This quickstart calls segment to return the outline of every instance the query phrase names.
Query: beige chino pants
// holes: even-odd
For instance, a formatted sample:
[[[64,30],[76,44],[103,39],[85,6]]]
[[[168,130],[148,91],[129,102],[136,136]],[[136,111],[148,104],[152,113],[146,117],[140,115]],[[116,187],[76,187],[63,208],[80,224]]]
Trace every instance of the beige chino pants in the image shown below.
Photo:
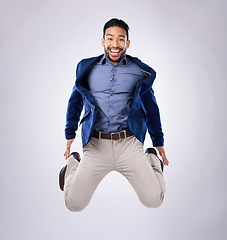
[[[163,201],[165,190],[165,184],[159,159],[153,154],[145,155],[142,143],[133,136],[127,138],[116,141],[92,138],[88,144],[83,149],[83,155],[80,163],[71,156],[67,160],[67,168],[65,176],[65,187],[64,185],[65,201],[66,207],[71,211],[81,211],[88,205],[100,181],[110,172],[115,170],[122,174],[130,183],[134,189],[143,205],[150,207],[159,207]]]

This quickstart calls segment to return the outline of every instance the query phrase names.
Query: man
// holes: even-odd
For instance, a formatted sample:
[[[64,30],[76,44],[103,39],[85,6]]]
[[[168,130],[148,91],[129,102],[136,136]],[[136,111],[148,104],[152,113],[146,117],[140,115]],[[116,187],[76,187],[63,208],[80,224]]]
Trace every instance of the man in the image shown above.
[[[67,164],[61,171],[59,176],[60,184],[60,188],[64,190],[66,207],[72,211],[81,211],[87,206],[95,190],[102,179],[110,172],[114,170],[119,172],[126,177],[133,187],[141,202],[148,207],[157,207],[162,204],[165,193],[165,184],[163,176],[163,163],[168,166],[168,163],[163,146],[164,142],[158,106],[152,89],[152,85],[156,75],[154,70],[136,58],[126,55],[126,51],[130,44],[128,32],[129,28],[127,24],[123,21],[118,19],[111,19],[104,25],[103,32],[102,44],[105,54],[100,56],[82,60],[78,65],[76,71],[76,82],[68,103],[65,132],[67,143],[64,155],[67,160]],[[71,144],[74,140],[80,117],[83,106],[84,108],[84,115],[81,121],[82,129],[83,156],[80,160],[80,155],[76,152],[70,153]],[[144,154],[143,144],[147,129],[151,137],[154,146],[158,151],[162,158],[163,162],[158,158],[155,148],[148,148]]]

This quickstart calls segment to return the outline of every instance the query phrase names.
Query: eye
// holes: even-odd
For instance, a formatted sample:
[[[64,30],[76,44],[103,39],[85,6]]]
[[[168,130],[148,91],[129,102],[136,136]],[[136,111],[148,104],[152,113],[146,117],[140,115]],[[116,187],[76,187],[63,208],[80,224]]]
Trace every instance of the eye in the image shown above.
[[[124,41],[124,39],[122,38],[120,39],[118,40],[120,41]]]
[[[112,41],[112,38],[107,38],[107,40]]]

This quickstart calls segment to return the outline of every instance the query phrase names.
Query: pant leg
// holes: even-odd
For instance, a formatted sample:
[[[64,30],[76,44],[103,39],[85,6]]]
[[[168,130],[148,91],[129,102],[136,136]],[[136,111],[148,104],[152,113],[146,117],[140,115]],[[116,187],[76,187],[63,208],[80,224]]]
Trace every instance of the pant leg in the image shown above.
[[[114,166],[115,170],[119,172],[125,176],[131,184],[138,196],[140,200],[145,206],[150,207],[156,207],[160,206],[163,201],[164,196],[165,192],[165,184],[162,172],[152,167],[152,164],[158,168],[158,158],[150,154],[147,156],[145,155],[142,143],[133,136],[128,138],[121,141],[115,143],[114,154]]]
[[[64,188],[65,196],[65,203],[67,208],[71,211],[80,211],[84,209],[89,203],[98,185],[103,178],[113,169],[113,165],[112,150],[111,141],[100,140],[92,138],[90,142],[83,148],[83,155],[80,163],[71,157],[68,160],[67,165],[67,169],[65,177],[65,190]]]
[[[146,155],[147,160],[148,160],[152,167],[154,171],[158,181],[161,189],[162,189],[163,194],[163,198],[164,197],[166,190],[166,188],[163,174],[160,161],[158,157],[156,155],[152,154],[147,154],[149,155]]]

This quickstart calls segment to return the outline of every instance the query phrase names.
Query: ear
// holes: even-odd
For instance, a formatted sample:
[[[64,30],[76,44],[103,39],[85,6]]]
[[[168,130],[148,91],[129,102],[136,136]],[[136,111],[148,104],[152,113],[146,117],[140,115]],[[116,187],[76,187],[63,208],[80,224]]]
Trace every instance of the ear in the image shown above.
[[[105,42],[104,38],[102,38],[101,43],[104,48],[104,42]]]
[[[127,40],[126,47],[129,48],[130,44],[130,40]]]

